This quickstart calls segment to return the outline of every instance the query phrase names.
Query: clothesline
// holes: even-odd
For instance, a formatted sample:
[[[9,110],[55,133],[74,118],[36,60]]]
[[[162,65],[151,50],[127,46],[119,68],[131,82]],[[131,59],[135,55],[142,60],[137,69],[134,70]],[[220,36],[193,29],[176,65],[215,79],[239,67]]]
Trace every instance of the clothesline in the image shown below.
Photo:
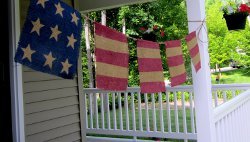
[[[194,31],[198,31],[198,36],[197,36],[199,41],[203,43],[208,43],[208,41],[204,41],[200,39],[200,36],[199,36],[202,29],[203,27],[207,34],[207,30],[204,24],[205,24],[206,21],[204,17],[204,20],[190,20],[186,22],[197,23],[201,22],[201,25],[197,27],[198,28]],[[84,17],[90,21],[92,23],[96,22],[96,21],[92,19],[85,14],[82,14],[83,16]],[[127,38],[131,39],[135,41],[139,40],[138,39],[127,35],[126,34]],[[159,44],[165,44],[165,42],[156,42]],[[179,39],[182,40],[186,38],[184,38]]]

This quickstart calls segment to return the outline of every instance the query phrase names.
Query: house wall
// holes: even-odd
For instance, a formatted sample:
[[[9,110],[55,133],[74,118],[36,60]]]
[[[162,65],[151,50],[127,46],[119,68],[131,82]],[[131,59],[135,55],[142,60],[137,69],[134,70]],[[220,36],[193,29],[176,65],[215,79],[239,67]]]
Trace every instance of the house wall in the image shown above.
[[[78,77],[76,77],[72,80],[67,80],[54,76],[47,74],[41,73],[33,70],[23,66],[23,94],[25,118],[25,134],[26,142],[74,142],[81,141],[81,132],[80,113],[79,94],[79,90],[81,90],[81,85],[78,85]],[[27,13],[30,0],[20,0],[21,17],[21,28],[23,24]],[[70,0],[65,0],[68,4],[72,4]]]

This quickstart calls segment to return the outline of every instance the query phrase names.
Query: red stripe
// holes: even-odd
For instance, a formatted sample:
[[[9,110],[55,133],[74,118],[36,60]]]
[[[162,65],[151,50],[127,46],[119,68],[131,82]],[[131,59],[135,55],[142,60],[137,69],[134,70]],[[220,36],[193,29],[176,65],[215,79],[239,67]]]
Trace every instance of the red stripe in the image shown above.
[[[190,50],[189,49],[190,55],[193,59],[199,52],[199,48],[198,43],[195,47]]]
[[[95,50],[96,60],[97,62],[101,62],[110,64],[119,66],[124,67],[128,67],[128,63],[129,55],[127,54],[114,52],[101,49],[97,48]]]
[[[137,48],[148,48],[159,49],[159,44],[155,42],[144,40],[138,39],[137,42]]]
[[[164,92],[166,91],[165,84],[164,82],[143,82],[145,83],[140,83],[141,89],[141,93],[151,93]]]
[[[169,57],[167,58],[168,64],[169,67],[177,66],[183,64],[184,64],[183,57],[182,55],[178,55],[176,56]]]
[[[128,85],[128,79],[117,78],[104,76],[98,75],[96,76],[97,88],[99,88],[105,90],[120,91],[126,90]]]
[[[184,73],[178,76],[172,77],[171,78],[171,87],[173,87],[181,84],[185,82],[186,81],[186,77],[187,77],[186,73]]]
[[[126,35],[125,35],[122,33],[115,30],[102,25],[99,23],[95,22],[95,34],[99,35],[100,36],[101,36],[115,40],[122,42],[126,42],[127,44],[127,39]]]
[[[158,71],[162,71],[163,69],[162,64],[162,60],[160,59],[156,59],[142,58],[138,58],[138,61],[139,71],[142,72]]]
[[[201,68],[201,62],[199,62],[195,65],[195,69],[197,73]]]
[[[186,36],[186,41],[188,42],[192,40],[192,39],[196,37],[196,31],[194,31],[192,32]]]
[[[171,40],[173,41],[169,41],[165,42],[165,44],[166,48],[170,48],[179,47],[181,46],[181,40]]]

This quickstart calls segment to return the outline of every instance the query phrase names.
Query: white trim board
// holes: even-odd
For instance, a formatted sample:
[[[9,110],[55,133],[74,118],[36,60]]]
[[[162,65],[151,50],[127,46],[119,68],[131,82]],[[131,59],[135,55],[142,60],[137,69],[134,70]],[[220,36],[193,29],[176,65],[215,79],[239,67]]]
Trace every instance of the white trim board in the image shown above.
[[[95,11],[107,9],[110,9],[127,5],[129,5],[143,3],[155,1],[156,0],[75,0],[76,6],[77,6],[76,8],[83,13],[89,12],[91,11]]]
[[[10,75],[11,91],[12,121],[12,125],[13,141],[16,142],[25,142],[25,136],[24,121],[24,117],[23,96],[23,91],[22,70],[22,66],[14,61],[14,58],[18,41],[20,33],[20,17],[19,0],[10,0],[10,16],[9,21],[11,25],[9,32],[11,33],[9,39],[10,46],[9,49],[10,59],[9,57],[10,67]]]

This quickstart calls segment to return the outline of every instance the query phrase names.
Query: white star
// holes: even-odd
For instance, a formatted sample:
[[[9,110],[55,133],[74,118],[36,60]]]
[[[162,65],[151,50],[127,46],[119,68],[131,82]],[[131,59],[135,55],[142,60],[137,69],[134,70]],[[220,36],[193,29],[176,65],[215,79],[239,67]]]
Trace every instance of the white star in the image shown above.
[[[57,41],[58,39],[58,35],[62,33],[59,29],[58,31],[58,25],[56,25],[53,29],[51,26],[52,35],[51,33],[50,39],[53,38]]]
[[[24,53],[22,59],[23,59],[27,58],[31,63],[32,61],[32,54],[36,52],[35,50],[31,50],[30,45],[29,43],[28,46],[26,48],[22,48],[22,49]]]
[[[39,18],[35,21],[31,21],[33,25],[33,27],[31,31],[31,33],[36,32],[39,36],[40,34],[40,29],[45,26],[42,24],[41,23]]]
[[[68,59],[66,59],[65,62],[61,62],[61,63],[63,67],[61,71],[61,73],[65,72],[67,75],[69,73],[69,69],[72,65],[73,64],[69,64]]]
[[[46,59],[45,64],[44,62],[44,66],[48,66],[47,65],[51,68],[49,69],[52,69],[53,63],[53,61],[57,58],[53,58],[52,53],[51,51],[48,55],[44,55],[44,56]]]
[[[73,14],[71,13],[72,18],[71,22],[74,22],[77,26],[79,18],[77,17],[75,11]]]
[[[63,13],[62,12],[64,11],[64,7],[63,9],[60,3],[56,4],[55,5],[56,9],[56,13],[54,14],[60,14],[61,16],[62,17],[63,17]]]
[[[37,5],[40,4],[41,4],[42,7],[45,8],[45,2],[49,1],[47,0],[38,0]]]
[[[75,39],[73,34],[70,35],[72,36],[67,36],[68,40],[69,40],[68,43],[67,47],[71,46],[74,50],[74,43],[78,40]]]

